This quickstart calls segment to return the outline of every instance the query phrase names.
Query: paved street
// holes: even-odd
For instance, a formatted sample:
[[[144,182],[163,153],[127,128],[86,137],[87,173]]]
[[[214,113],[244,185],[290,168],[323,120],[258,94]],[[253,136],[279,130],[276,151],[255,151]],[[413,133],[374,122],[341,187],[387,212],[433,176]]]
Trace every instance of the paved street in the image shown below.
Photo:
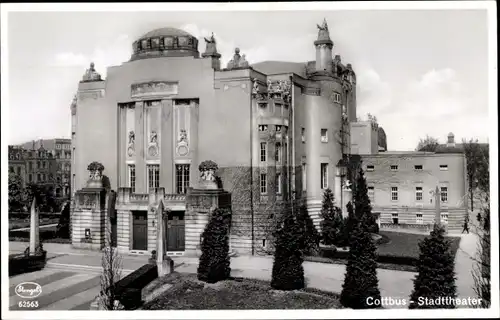
[[[42,285],[42,294],[38,299],[41,310],[86,310],[99,291],[99,275],[101,271],[101,256],[100,252],[74,249],[68,244],[45,244],[44,248],[48,251],[48,259],[47,267],[41,271],[17,276],[10,278],[10,306],[12,310],[18,310],[17,302],[21,299],[14,294],[14,287],[21,282],[32,281]],[[304,266],[307,286],[323,290],[341,293],[345,270],[345,265],[317,263],[305,261]],[[475,244],[475,235],[463,235],[456,259],[457,286],[459,297],[475,297],[472,287],[473,283],[470,273],[472,263],[469,254],[474,252]],[[383,297],[402,298],[408,298],[412,290],[415,273],[400,271],[378,269],[379,288]],[[231,259],[232,275],[265,280],[270,280],[273,261],[272,257],[259,257],[241,256]],[[147,262],[149,256],[122,255],[124,275],[137,269]],[[174,257],[177,272],[196,273],[198,258],[194,257]],[[11,253],[23,251],[27,243],[10,242]]]

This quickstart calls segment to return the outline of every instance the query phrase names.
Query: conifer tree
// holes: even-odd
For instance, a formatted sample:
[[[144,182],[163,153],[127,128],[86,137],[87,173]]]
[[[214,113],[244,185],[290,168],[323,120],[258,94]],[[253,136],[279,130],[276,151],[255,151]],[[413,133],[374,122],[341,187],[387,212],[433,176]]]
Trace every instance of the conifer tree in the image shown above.
[[[373,300],[380,299],[380,292],[378,286],[376,255],[376,248],[371,235],[357,218],[353,211],[353,207],[349,203],[348,208],[352,228],[349,239],[349,251],[348,262],[346,268],[346,273],[342,289],[340,300],[343,306],[348,308],[359,309],[376,308],[375,304],[368,304],[368,298],[372,298]]]
[[[199,264],[197,272],[199,280],[209,283],[215,283],[229,278],[231,269],[230,268],[229,245],[229,223],[227,210],[220,209],[218,208],[213,211],[211,218],[206,227],[202,235],[203,238],[201,247],[202,253],[199,260]]]
[[[438,298],[456,298],[456,291],[454,265],[454,258],[450,248],[450,242],[444,236],[445,230],[439,223],[434,225],[434,228],[429,237],[427,237],[419,243],[420,253],[419,260],[417,264],[417,275],[414,280],[414,287],[410,300],[415,302],[409,306],[410,309],[455,308],[453,303],[445,305],[434,305],[430,303],[419,304],[418,302],[428,298],[430,300]]]
[[[321,213],[322,218],[321,225],[322,236],[323,244],[328,245],[339,245],[341,242],[343,225],[343,221],[341,209],[335,205],[334,200],[334,196],[330,188],[329,188],[324,191],[323,197]]]
[[[304,248],[304,229],[291,212],[285,213],[283,224],[277,228],[276,235],[274,261],[272,271],[271,287],[278,290],[293,290],[305,288],[304,270],[302,265],[303,261],[303,257],[302,248]]]
[[[319,247],[319,243],[321,239],[321,236],[308,213],[306,205],[301,205],[296,213],[298,227],[302,229],[299,236],[303,237],[302,245],[301,250],[303,255],[313,255],[317,253]]]
[[[357,219],[361,222],[366,231],[373,233],[378,233],[378,226],[376,222],[376,217],[372,213],[372,208],[370,200],[368,194],[368,190],[366,181],[362,167],[359,170],[359,175],[357,176],[356,187],[353,193],[353,197],[355,200],[355,215]]]

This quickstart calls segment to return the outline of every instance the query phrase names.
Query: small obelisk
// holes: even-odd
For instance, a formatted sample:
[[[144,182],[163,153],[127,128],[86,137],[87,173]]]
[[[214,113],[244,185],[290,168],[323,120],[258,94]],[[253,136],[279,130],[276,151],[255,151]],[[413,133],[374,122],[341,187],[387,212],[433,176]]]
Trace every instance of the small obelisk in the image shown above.
[[[37,210],[36,209],[36,200],[34,196],[31,207],[30,235],[30,245],[29,249],[30,255],[31,255],[35,254],[37,249],[39,245],[39,214]]]

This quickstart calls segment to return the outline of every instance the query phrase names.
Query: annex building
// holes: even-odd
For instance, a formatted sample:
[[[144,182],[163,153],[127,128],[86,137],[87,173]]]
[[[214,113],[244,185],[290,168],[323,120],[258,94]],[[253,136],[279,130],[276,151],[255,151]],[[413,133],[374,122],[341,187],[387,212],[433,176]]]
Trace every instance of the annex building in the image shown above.
[[[143,253],[154,251],[157,241],[163,241],[168,255],[189,253],[195,251],[200,242],[200,235],[214,206],[231,208],[230,248],[240,254],[254,254],[267,249],[277,210],[289,210],[299,201],[307,203],[310,216],[319,228],[321,202],[324,189],[331,188],[343,208],[350,198],[348,176],[343,168],[349,159],[374,159],[384,152],[385,135],[379,126],[369,122],[358,123],[356,116],[356,75],[351,64],[343,64],[340,55],[333,55],[334,45],[325,20],[318,28],[318,38],[311,45],[311,54],[316,59],[303,63],[268,61],[250,65],[237,47],[227,66],[221,66],[215,37],[205,39],[205,50],[200,55],[198,39],[186,32],[175,28],[164,28],[150,31],[133,42],[131,59],[119,66],[108,67],[106,79],[102,79],[92,63],[83,76],[72,104],[72,184],[75,192],[72,211],[72,244],[78,247],[102,248],[108,229],[114,243],[121,251]],[[382,222],[398,208],[399,203],[390,202],[390,211],[380,209]],[[382,194],[376,194],[374,199],[386,207]],[[463,172],[456,171],[459,180],[465,176]],[[159,224],[167,231],[159,232]]]

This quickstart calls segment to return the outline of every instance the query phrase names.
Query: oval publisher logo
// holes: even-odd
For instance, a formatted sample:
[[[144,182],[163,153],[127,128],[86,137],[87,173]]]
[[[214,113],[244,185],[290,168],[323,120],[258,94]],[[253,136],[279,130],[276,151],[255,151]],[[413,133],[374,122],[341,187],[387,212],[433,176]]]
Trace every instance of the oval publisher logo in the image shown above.
[[[34,282],[24,282],[19,284],[15,287],[15,291],[16,295],[22,298],[35,298],[39,296],[42,292],[42,287],[38,284]]]

